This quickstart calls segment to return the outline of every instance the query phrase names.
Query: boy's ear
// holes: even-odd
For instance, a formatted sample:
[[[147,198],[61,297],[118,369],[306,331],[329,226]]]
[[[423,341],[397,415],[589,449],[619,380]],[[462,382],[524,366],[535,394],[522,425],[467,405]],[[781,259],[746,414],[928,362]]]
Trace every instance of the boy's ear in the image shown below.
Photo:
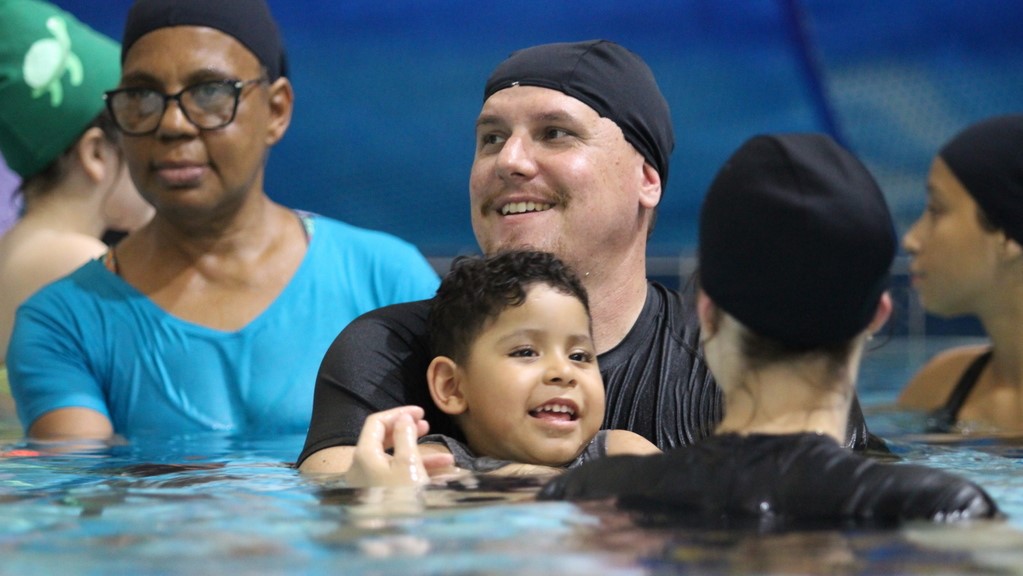
[[[430,364],[427,371],[427,377],[430,393],[435,405],[442,411],[450,415],[457,415],[467,411],[467,404],[461,389],[461,376],[457,363],[450,358],[443,356],[437,356]]]

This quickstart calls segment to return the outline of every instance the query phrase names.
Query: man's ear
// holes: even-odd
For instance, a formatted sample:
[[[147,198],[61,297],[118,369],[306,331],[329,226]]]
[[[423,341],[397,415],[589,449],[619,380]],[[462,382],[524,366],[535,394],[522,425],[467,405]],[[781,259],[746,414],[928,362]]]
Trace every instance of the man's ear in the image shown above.
[[[641,188],[640,202],[643,207],[651,210],[657,207],[662,197],[662,183],[660,175],[652,165],[644,161],[642,167],[643,182]]]
[[[427,377],[430,393],[435,405],[443,412],[450,415],[457,415],[465,412],[468,407],[461,388],[461,373],[456,362],[450,358],[443,356],[437,356],[430,364],[427,371]]]

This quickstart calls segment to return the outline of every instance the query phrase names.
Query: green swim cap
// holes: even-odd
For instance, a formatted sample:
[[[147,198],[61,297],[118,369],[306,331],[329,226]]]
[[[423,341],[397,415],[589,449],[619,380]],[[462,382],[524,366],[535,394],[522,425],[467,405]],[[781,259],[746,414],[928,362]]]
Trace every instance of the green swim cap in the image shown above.
[[[116,87],[120,78],[119,44],[83,24],[70,14],[48,3],[35,0],[0,0],[0,144],[0,151],[9,167],[23,178],[31,177],[46,168],[76,141],[85,129],[104,110],[103,92]]]

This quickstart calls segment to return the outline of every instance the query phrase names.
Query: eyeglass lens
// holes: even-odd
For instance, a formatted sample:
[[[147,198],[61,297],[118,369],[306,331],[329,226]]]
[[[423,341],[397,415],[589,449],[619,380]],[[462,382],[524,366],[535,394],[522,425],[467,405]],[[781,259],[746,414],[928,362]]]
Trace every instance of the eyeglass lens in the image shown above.
[[[151,89],[131,88],[114,91],[108,95],[110,109],[115,121],[122,130],[130,134],[141,134],[154,131],[161,121],[170,100],[176,100],[188,120],[201,129],[216,129],[228,124],[233,120],[243,82],[227,80],[201,83],[187,88],[176,94],[166,95]]]

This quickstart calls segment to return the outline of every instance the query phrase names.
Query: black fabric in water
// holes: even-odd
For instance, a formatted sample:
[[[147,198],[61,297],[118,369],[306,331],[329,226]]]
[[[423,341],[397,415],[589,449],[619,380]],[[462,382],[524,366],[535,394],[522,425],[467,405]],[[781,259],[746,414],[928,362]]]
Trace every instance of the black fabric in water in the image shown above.
[[[806,433],[790,435],[722,435],[707,439],[697,445],[651,456],[622,456],[603,458],[570,471],[546,484],[539,495],[541,499],[585,500],[617,497],[619,507],[697,522],[701,520],[719,524],[721,517],[846,522],[894,523],[911,520],[947,521],[999,517],[996,503],[978,485],[946,472],[917,465],[886,464],[852,453],[829,437]]]

